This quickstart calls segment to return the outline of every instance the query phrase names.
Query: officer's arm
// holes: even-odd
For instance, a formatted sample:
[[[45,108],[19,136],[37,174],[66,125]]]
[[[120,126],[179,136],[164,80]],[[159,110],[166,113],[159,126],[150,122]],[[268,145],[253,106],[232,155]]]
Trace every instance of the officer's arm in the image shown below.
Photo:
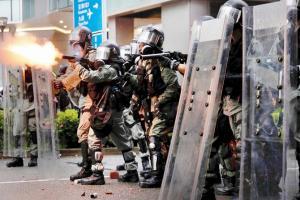
[[[127,73],[125,74],[126,78],[125,79],[127,80],[132,87],[132,88],[137,89],[139,86],[137,75],[131,74],[132,73]]]
[[[100,83],[115,80],[117,77],[117,75],[113,68],[109,67],[102,67],[101,69],[97,70],[88,70],[86,69],[78,63],[74,64],[79,68],[79,75],[82,81],[84,81],[94,83]]]
[[[166,88],[164,92],[159,96],[158,100],[160,105],[165,104],[163,103],[171,102],[175,100],[177,100],[179,90],[178,79],[176,73],[172,70],[168,68],[164,68],[162,72],[162,73],[164,77],[162,77],[167,87]]]

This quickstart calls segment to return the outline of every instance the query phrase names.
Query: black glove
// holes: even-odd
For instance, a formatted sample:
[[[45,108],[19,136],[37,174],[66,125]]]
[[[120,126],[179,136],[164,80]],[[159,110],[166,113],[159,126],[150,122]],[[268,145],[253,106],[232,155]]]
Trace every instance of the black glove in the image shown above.
[[[130,81],[130,80],[132,76],[132,74],[128,72],[125,72],[124,76],[123,77],[125,81]]]
[[[169,68],[175,71],[177,70],[180,63],[181,62],[179,62],[175,60],[171,60],[170,58],[164,56],[160,58],[160,60],[162,63],[164,67]]]
[[[154,103],[154,116],[159,118],[163,115],[162,114],[160,111],[160,105],[158,101]]]

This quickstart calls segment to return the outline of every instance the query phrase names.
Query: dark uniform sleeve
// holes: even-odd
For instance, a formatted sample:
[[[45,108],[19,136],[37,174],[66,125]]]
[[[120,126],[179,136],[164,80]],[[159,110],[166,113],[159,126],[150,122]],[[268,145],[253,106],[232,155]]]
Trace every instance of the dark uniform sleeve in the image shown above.
[[[79,64],[81,63],[77,63],[75,64],[79,69],[79,75],[82,81],[94,83],[100,83],[112,81],[116,79],[117,79],[117,73],[115,69],[109,66],[104,66],[98,70],[88,70]]]

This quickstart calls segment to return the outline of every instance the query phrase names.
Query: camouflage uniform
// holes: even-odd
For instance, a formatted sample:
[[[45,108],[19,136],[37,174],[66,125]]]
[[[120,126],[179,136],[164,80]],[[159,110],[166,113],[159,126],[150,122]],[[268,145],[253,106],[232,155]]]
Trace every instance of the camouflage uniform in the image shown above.
[[[241,137],[242,129],[241,131],[242,121],[242,109],[241,105],[242,91],[242,38],[238,37],[236,42],[233,43],[230,51],[226,75],[224,83],[223,98],[223,105],[222,110],[224,117],[226,117],[228,121],[230,126],[225,129],[221,130],[221,134],[226,134],[222,137],[227,137],[219,147],[218,149],[220,160],[220,164],[222,165],[222,169],[221,173],[223,181],[224,187],[222,188],[217,188],[217,192],[224,194],[230,194],[233,190],[235,186],[236,192],[239,185],[239,179],[240,153],[240,145]],[[240,32],[237,29],[236,32]]]
[[[177,102],[180,94],[180,88],[176,73],[172,69],[164,67],[165,63],[154,58],[153,60],[144,60],[139,62],[137,75],[132,75],[130,82],[135,85],[138,91],[142,91],[146,87],[149,102],[151,102],[151,111],[153,118],[147,131],[149,135],[150,144],[149,145],[152,161],[152,179],[155,179],[154,183],[160,183],[163,176],[164,166],[167,158],[170,140],[176,115]],[[147,187],[148,178],[144,181],[140,182],[140,187]],[[149,178],[149,179],[151,183],[151,178]]]
[[[118,106],[111,102],[109,104],[112,113],[110,119],[108,123],[111,127],[111,131],[110,136],[112,140],[120,151],[122,151],[125,162],[125,167],[127,171],[137,171],[137,164],[135,161],[135,154],[132,150],[132,145],[129,139],[128,129],[126,127],[124,123],[123,114],[123,109],[117,109]],[[97,70],[88,70],[83,67],[79,62],[74,65],[79,69],[79,73],[81,80],[88,83],[88,92],[83,109],[84,113],[88,113],[87,117],[91,117],[90,109],[92,105],[94,100],[91,93],[97,92],[93,89],[96,84],[102,84],[98,86],[100,86],[104,85],[113,81],[117,79],[118,75],[116,69],[108,65],[103,66]],[[103,133],[102,131],[98,131],[90,128],[90,123],[89,121],[88,138],[89,151],[93,153],[92,160],[92,171],[95,173],[102,173],[104,169],[102,162],[103,155],[102,152],[102,144],[101,139],[108,133]],[[89,184],[88,178],[80,181],[83,184]]]

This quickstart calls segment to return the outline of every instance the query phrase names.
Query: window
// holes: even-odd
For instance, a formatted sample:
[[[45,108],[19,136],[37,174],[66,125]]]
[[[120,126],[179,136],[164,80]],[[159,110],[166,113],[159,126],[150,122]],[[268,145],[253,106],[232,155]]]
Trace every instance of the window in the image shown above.
[[[23,19],[27,19],[32,18],[35,14],[35,0],[23,0]]]
[[[70,7],[73,5],[71,0],[49,0],[49,11],[54,11],[56,10],[65,8]]]

